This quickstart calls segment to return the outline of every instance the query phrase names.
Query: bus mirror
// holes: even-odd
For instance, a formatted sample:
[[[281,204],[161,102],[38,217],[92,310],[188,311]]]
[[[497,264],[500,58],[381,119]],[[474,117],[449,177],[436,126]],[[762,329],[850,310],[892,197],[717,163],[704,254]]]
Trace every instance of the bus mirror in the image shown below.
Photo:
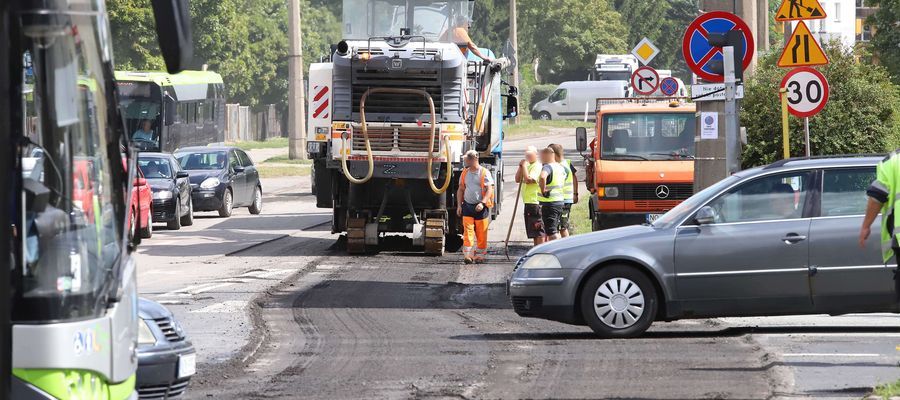
[[[190,17],[187,0],[151,0],[155,19],[158,42],[169,73],[174,74],[186,69],[193,57],[193,43]]]
[[[587,150],[587,133],[585,127],[576,127],[576,148],[579,152],[583,152]]]
[[[164,124],[169,127],[175,123],[175,116],[177,112],[176,107],[176,103],[174,99],[170,95],[166,94],[164,97]]]

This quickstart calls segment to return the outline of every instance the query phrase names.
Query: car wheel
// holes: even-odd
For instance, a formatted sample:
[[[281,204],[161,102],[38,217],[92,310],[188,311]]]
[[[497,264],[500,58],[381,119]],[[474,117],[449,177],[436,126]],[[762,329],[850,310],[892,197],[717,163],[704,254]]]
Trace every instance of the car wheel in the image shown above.
[[[551,120],[551,116],[550,113],[546,112],[540,112],[538,116],[538,119],[541,120]]]
[[[188,209],[187,213],[182,217],[181,218],[181,225],[184,226],[189,226],[193,225],[194,221],[192,202],[192,200],[189,200]]]
[[[589,277],[583,288],[580,300],[582,315],[586,323],[600,336],[611,338],[626,338],[639,336],[649,328],[655,318],[658,306],[656,292],[652,282],[644,273],[633,267],[622,265],[613,265],[599,270]]]
[[[220,217],[229,217],[232,215],[233,203],[233,197],[230,187],[224,191],[222,205],[218,211]]]
[[[131,241],[135,238],[136,228],[137,223],[136,220],[138,216],[134,213],[134,211],[132,208],[131,212],[129,230],[128,235],[129,233],[129,241]]]
[[[261,188],[257,186],[254,192],[254,196],[253,201],[249,207],[249,212],[252,214],[257,215],[261,213],[262,201]]]
[[[146,239],[148,239],[152,237],[153,229],[152,212],[152,208],[148,213],[147,227],[145,228],[140,228],[140,234],[141,238]]]
[[[181,227],[181,221],[180,216],[182,208],[179,200],[175,206],[174,216],[171,221],[167,222],[167,229],[172,230],[179,230]]]

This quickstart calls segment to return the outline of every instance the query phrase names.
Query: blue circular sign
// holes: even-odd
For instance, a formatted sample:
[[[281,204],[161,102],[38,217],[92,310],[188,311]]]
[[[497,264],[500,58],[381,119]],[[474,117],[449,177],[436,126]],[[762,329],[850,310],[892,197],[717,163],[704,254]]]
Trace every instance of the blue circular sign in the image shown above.
[[[735,54],[736,61],[740,59],[745,69],[750,65],[755,49],[751,31],[745,22],[735,15],[727,12],[719,11],[712,11],[704,14],[695,19],[686,30],[683,38],[682,49],[683,55],[687,65],[699,78],[711,82],[724,82],[724,76],[713,71],[709,61],[723,60],[722,49],[711,45],[708,38],[709,34],[715,33],[720,34],[736,29],[742,33],[744,54]]]
[[[678,90],[679,86],[678,82],[675,78],[671,77],[665,77],[660,83],[660,92],[666,96],[672,96],[676,94]]]

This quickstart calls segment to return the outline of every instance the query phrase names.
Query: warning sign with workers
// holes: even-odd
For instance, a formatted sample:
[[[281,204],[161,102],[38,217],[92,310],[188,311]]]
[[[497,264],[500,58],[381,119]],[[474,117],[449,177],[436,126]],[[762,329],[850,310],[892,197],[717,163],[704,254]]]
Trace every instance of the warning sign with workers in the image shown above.
[[[656,91],[659,85],[659,76],[655,69],[645,66],[644,66],[637,69],[631,76],[631,84],[637,94],[644,95],[649,95]]]
[[[783,0],[775,15],[775,20],[779,22],[794,21],[808,19],[823,19],[827,16],[824,9],[818,0]]]
[[[777,63],[778,67],[792,67],[821,65],[828,64],[828,60],[823,50],[804,22],[799,20]]]

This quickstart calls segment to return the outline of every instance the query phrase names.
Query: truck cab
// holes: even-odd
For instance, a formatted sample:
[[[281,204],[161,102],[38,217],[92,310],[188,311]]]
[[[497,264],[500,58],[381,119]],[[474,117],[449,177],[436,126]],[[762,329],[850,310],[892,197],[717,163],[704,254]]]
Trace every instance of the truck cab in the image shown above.
[[[695,148],[694,142],[696,121],[694,103],[656,101],[651,98],[633,102],[622,102],[615,104],[598,104],[596,116],[596,137],[590,142],[590,156],[586,158],[587,187],[591,194],[589,207],[593,231],[621,226],[651,222],[693,194],[693,175]],[[585,128],[579,128],[577,135],[579,150],[588,150]]]

